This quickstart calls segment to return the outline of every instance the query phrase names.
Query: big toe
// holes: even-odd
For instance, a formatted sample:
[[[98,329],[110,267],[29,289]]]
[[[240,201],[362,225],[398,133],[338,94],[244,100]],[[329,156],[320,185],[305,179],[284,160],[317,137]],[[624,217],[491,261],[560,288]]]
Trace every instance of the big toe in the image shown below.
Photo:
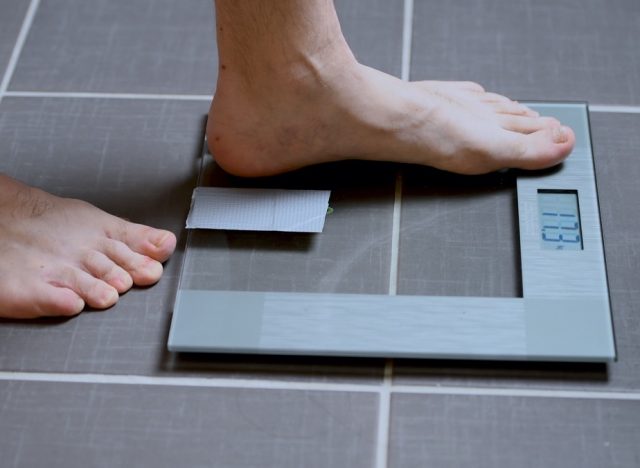
[[[143,225],[129,222],[115,218],[117,219],[115,227],[109,233],[109,237],[125,244],[133,251],[151,258],[159,262],[163,262],[167,260],[174,251],[176,246],[176,237],[172,232]]]
[[[569,127],[559,125],[542,129],[529,134],[510,132],[509,138],[513,141],[504,147],[504,162],[506,167],[534,170],[548,168],[558,164],[568,157],[572,150],[575,143],[575,135]],[[511,150],[516,147],[516,151]]]
[[[10,282],[3,286],[7,287],[1,293],[3,308],[2,315],[17,318],[34,318],[46,316],[70,316],[78,314],[83,310],[85,302],[76,292],[66,287],[57,286],[41,281],[31,279],[25,282],[20,281]],[[29,284],[26,289],[24,284]]]

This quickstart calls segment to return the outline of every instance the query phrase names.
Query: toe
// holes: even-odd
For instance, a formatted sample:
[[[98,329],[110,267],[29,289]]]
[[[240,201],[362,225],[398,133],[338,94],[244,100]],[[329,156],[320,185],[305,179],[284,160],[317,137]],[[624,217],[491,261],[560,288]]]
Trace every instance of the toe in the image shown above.
[[[128,273],[133,280],[133,283],[139,286],[147,286],[156,283],[161,277],[163,270],[162,264],[158,261],[134,251],[125,243],[111,239],[106,239],[101,247],[102,251],[105,255]]]
[[[484,93],[485,91],[484,87],[481,85],[475,82],[471,81],[462,81],[460,82],[455,82],[458,87],[471,91],[480,93]]]
[[[168,259],[175,249],[176,243],[176,236],[171,232],[139,224],[127,222],[117,218],[116,227],[107,233],[109,237],[125,244],[132,250],[160,262],[164,262]]]
[[[88,306],[98,309],[105,309],[114,305],[117,301],[119,297],[117,290],[114,287],[84,271],[73,267],[69,267],[59,272],[56,280],[49,283],[60,288],[67,288],[75,292]]]
[[[447,81],[427,80],[422,81],[417,81],[413,82],[424,89],[431,90],[437,89],[444,90],[461,90],[470,91],[478,93],[484,93],[485,89],[478,83],[470,81]]]
[[[48,283],[30,278],[29,281],[17,281],[5,283],[1,295],[1,301],[3,305],[0,316],[5,317],[27,319],[48,316],[71,316],[80,313],[84,307],[85,303],[75,292],[68,288],[55,286]],[[23,287],[27,284],[28,288]]]
[[[83,264],[88,273],[114,287],[120,294],[125,292],[131,288],[133,284],[133,279],[125,270],[104,254],[102,252],[91,250],[87,254],[84,260]]]
[[[536,117],[509,115],[501,115],[499,118],[501,125],[504,129],[516,132],[527,134],[533,133],[546,128],[552,128],[556,126],[560,126],[560,124],[556,119],[549,117]]]
[[[44,284],[34,292],[30,302],[36,304],[38,311],[38,316],[71,316],[79,314],[83,309],[85,305],[84,301],[77,293],[70,289],[66,288],[58,287],[48,284]]]
[[[569,155],[575,143],[575,136],[573,132],[570,128],[563,126],[555,126],[551,128],[546,128],[526,135],[512,132],[510,137],[512,141],[509,146],[518,150],[516,150],[507,155],[506,167],[512,167],[530,170],[541,169],[551,167],[559,163]]]
[[[496,93],[490,92],[486,92],[482,94],[481,98],[483,102],[497,103],[501,102],[502,103],[510,103],[515,102],[505,96]]]
[[[533,117],[538,117],[539,115],[537,112],[518,102],[509,100],[510,99],[505,98],[505,100],[493,101],[486,101],[491,104],[495,112],[499,114],[518,115]]]
[[[525,115],[537,117],[539,113],[531,109],[527,106],[516,101],[512,100],[505,96],[496,93],[486,92],[479,95],[479,100],[485,103],[493,105],[495,112],[519,115]]]

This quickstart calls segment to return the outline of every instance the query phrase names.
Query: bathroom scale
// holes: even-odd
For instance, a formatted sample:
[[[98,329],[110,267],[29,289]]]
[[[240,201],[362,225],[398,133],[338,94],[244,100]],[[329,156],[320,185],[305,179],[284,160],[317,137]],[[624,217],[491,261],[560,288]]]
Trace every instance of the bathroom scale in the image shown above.
[[[398,358],[605,362],[614,360],[616,355],[587,106],[583,103],[527,103],[542,115],[554,116],[574,130],[576,137],[575,147],[569,158],[552,171],[519,172],[517,178],[517,211],[522,287],[522,297],[475,297],[324,293],[216,290],[203,287],[193,266],[204,251],[193,248],[193,230],[189,233],[168,341],[168,350],[177,352],[347,356]],[[211,264],[211,270],[225,265]],[[209,164],[210,154],[202,164]]]

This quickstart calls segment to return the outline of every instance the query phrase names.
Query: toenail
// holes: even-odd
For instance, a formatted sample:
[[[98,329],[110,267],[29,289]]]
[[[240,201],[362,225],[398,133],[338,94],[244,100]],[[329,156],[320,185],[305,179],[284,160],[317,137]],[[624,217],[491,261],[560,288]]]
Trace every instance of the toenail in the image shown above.
[[[160,237],[153,242],[155,246],[159,248],[163,246],[167,239],[170,234],[168,232],[164,232]]]
[[[78,297],[76,300],[76,306],[74,310],[74,312],[82,311],[83,310],[85,306],[85,302],[82,298]]]
[[[132,282],[131,278],[127,275],[127,277],[123,276],[120,276],[116,277],[113,286],[117,288],[115,289],[125,290],[130,288]]]
[[[113,304],[118,301],[119,295],[115,288],[111,288],[109,291],[104,294],[102,298],[104,306],[105,305],[109,305]]]
[[[569,136],[568,129],[564,126],[558,126],[553,129],[552,137],[554,142],[557,143],[563,143],[567,141]]]

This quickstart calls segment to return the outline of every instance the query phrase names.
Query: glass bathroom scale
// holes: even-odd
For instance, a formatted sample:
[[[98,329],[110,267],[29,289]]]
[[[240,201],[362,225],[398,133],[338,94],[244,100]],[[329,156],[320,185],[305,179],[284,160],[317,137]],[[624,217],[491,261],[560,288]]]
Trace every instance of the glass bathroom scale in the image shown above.
[[[330,275],[314,277],[314,269],[322,270],[324,262],[332,262],[333,271],[340,271],[343,254],[308,261],[318,236],[332,235],[332,215],[327,215],[325,233],[306,235],[245,233],[234,236],[222,231],[189,231],[168,341],[169,351],[190,352],[459,359],[605,362],[614,360],[616,356],[587,107],[581,103],[530,103],[540,114],[553,116],[574,129],[577,143],[569,159],[552,171],[518,173],[516,191],[522,297],[464,297],[345,292],[331,282]],[[204,154],[199,185],[212,184],[209,174],[215,164],[211,155]],[[351,249],[359,249],[357,228],[342,232],[344,242],[353,242]],[[264,281],[248,280],[234,284],[234,280],[257,269]],[[311,283],[310,291],[295,287],[297,275],[306,275]],[[233,248],[243,260],[235,263],[227,253]],[[270,259],[264,266],[257,263],[260,255]],[[391,232],[392,218],[382,219]],[[289,276],[287,281],[278,283],[279,276]]]

